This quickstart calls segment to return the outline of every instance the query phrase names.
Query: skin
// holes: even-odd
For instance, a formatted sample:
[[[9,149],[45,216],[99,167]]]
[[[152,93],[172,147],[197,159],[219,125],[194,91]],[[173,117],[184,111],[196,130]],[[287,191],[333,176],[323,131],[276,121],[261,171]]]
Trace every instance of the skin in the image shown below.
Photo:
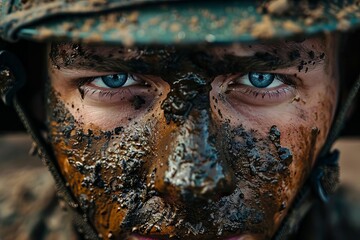
[[[267,239],[273,236],[290,207],[297,193],[308,176],[328,133],[336,107],[338,83],[334,37],[307,39],[301,42],[277,42],[256,45],[202,46],[176,48],[169,46],[161,48],[126,48],[110,46],[87,46],[69,43],[53,43],[49,48],[48,124],[51,143],[63,175],[88,218],[103,239],[162,239],[170,237],[176,239]],[[100,76],[115,74],[126,71],[134,79],[133,84],[119,88],[108,88],[102,84]],[[255,88],[248,80],[248,72],[274,73],[278,75],[272,85],[266,88]]]

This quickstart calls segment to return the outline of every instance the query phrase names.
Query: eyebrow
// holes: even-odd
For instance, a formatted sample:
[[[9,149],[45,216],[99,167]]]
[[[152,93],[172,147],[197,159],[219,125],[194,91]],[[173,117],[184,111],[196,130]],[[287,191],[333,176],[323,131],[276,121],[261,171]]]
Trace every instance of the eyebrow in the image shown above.
[[[307,71],[322,63],[325,56],[325,53],[316,53],[311,49],[300,44],[290,42],[286,44],[271,44],[273,45],[260,44],[254,45],[253,49],[256,51],[253,56],[239,56],[232,54],[226,54],[219,56],[204,48],[200,50],[193,50],[185,48],[167,52],[160,48],[137,49],[133,50],[133,56],[128,56],[128,49],[120,48],[123,53],[117,54],[100,54],[96,53],[96,48],[90,48],[78,46],[77,52],[60,50],[58,45],[52,45],[49,56],[52,64],[58,69],[83,70],[88,70],[100,72],[127,72],[145,74],[160,75],[170,71],[186,71],[191,72],[201,71],[208,75],[218,75],[237,72],[264,71],[273,71],[277,69],[283,69],[296,66],[299,71]],[[117,53],[119,48],[114,47],[114,52]],[[69,48],[66,45],[59,46],[65,48]],[[250,44],[248,48],[252,48]]]

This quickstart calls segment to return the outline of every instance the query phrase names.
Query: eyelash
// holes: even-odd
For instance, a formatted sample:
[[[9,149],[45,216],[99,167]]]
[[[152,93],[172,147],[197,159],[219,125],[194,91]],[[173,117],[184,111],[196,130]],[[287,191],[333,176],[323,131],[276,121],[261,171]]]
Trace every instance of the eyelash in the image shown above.
[[[88,85],[100,76],[96,76],[94,77],[87,77],[79,79],[76,84],[77,88],[80,93],[82,98],[84,98],[89,95],[91,96],[94,95],[99,95],[97,96],[101,99],[105,99],[104,98],[110,99],[114,96],[119,94],[123,94],[127,92],[131,94],[129,87],[124,87],[116,88],[110,89],[112,88],[106,89],[95,88]],[[145,81],[141,80],[145,83],[147,83]],[[131,76],[135,78],[135,77],[131,75]],[[147,85],[149,84],[145,84],[143,85]]]
[[[231,81],[228,86],[236,86],[232,91],[237,91],[245,95],[250,96],[255,99],[259,98],[263,99],[266,97],[269,99],[278,99],[284,97],[286,97],[289,92],[293,92],[297,87],[297,84],[294,78],[298,78],[295,76],[280,74],[274,74],[276,79],[286,84],[286,87],[281,87],[273,89],[263,89],[239,83],[230,83],[235,81]],[[82,98],[89,95],[97,95],[99,99],[112,99],[113,96],[121,94],[132,94],[130,88],[135,86],[123,87],[116,89],[103,89],[95,88],[88,85],[98,77],[89,77],[80,79],[77,83],[77,87],[80,93]],[[247,74],[239,76],[231,77],[233,79],[240,79]]]
[[[269,89],[263,88],[265,89],[258,88],[251,86],[239,83],[231,83],[235,81],[233,79],[240,79],[248,74],[248,73],[243,75],[234,77],[229,81],[228,87],[230,86],[234,86],[233,89],[229,89],[225,92],[228,93],[232,91],[236,91],[241,93],[247,96],[249,96],[255,99],[261,98],[262,99],[267,98],[277,100],[275,99],[280,99],[287,96],[289,93],[293,93],[297,88],[298,84],[298,79],[296,76],[281,74],[275,74],[274,72],[275,78],[276,79],[277,79],[287,86],[280,86],[273,89]]]
[[[252,95],[255,99],[256,98],[260,97],[264,99],[265,97],[272,98],[278,98],[282,96],[282,95],[286,95],[292,89],[286,88],[279,89],[273,90],[271,90],[263,91],[248,88],[241,92],[248,95]]]
[[[111,99],[112,97],[120,92],[120,90],[116,91],[117,92],[106,90],[94,89],[90,89],[87,87],[83,87],[84,91],[84,96],[88,95],[92,95],[96,94],[100,95],[98,96],[102,98],[105,97],[107,97]]]

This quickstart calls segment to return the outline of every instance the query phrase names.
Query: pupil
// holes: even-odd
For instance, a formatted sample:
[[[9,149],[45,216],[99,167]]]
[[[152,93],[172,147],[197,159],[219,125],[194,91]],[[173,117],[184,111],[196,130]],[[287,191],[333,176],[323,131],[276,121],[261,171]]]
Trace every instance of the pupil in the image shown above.
[[[270,73],[264,73],[250,72],[248,77],[251,83],[254,87],[260,88],[264,88],[268,86],[274,81],[275,77],[275,75]]]
[[[126,83],[128,76],[126,73],[121,73],[119,74],[109,75],[101,77],[104,84],[111,88],[117,88],[122,86]]]

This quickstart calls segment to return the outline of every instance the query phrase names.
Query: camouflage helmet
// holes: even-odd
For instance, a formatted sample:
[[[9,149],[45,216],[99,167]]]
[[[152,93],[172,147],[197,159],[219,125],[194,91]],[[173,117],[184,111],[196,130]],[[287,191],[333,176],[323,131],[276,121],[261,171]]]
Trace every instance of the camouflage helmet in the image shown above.
[[[339,30],[346,31],[360,25],[360,0],[329,0],[325,1],[315,0],[298,1],[292,0],[234,1],[205,1],[151,0],[97,0],[85,1],[63,0],[15,0],[0,2],[0,37],[8,41],[15,41],[19,39],[42,40],[60,39],[65,40],[78,40],[87,42],[120,43],[125,45],[140,44],[187,44],[209,42],[217,43],[248,42],[258,40],[282,38],[299,35],[313,35],[319,33]]]

